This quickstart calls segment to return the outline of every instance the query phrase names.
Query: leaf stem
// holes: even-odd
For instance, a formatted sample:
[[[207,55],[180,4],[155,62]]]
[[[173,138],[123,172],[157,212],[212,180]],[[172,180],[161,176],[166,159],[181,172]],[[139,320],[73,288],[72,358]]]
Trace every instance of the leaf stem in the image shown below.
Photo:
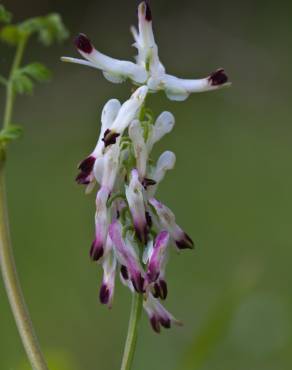
[[[0,266],[6,291],[10,305],[18,330],[20,336],[28,358],[33,370],[48,370],[48,368],[42,354],[29,314],[24,298],[18,276],[14,259],[10,236],[5,185],[5,173],[4,173],[6,158],[6,148],[2,142],[0,149]],[[11,120],[15,95],[13,88],[13,80],[15,71],[19,68],[28,37],[23,37],[18,44],[6,89],[6,101],[4,115],[3,128],[8,128],[11,123]]]
[[[19,67],[22,60],[23,55],[24,51],[28,38],[29,37],[23,36],[18,43],[13,63],[10,71],[9,78],[6,85],[6,101],[4,114],[3,125],[3,129],[6,129],[11,123],[12,114],[14,101],[15,99],[15,93],[13,87],[13,82],[15,73]]]
[[[132,366],[137,341],[138,331],[141,315],[143,303],[143,294],[138,294],[133,294],[131,312],[129,322],[127,337],[122,361],[121,370],[130,370]]]

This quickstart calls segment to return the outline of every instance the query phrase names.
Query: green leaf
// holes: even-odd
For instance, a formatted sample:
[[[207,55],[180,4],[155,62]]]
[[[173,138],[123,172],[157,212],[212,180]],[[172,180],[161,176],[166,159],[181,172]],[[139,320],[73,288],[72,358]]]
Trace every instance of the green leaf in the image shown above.
[[[40,82],[44,82],[49,80],[51,76],[50,71],[42,64],[36,62],[23,67],[18,69],[14,74],[13,79],[13,85],[15,93],[24,94],[32,94],[34,86],[34,81]]]
[[[11,22],[12,18],[12,14],[8,11],[5,8],[1,3],[0,6],[0,22],[5,23],[6,23],[6,24]]]
[[[16,25],[8,25],[4,27],[3,27],[0,32],[0,39],[4,42],[12,46],[17,45],[21,37],[21,33]]]
[[[21,94],[31,94],[33,91],[33,86],[34,88],[33,82],[30,77],[29,77],[25,74],[18,71],[17,72],[13,79],[13,87],[15,92]]]
[[[25,21],[18,26],[21,32],[28,34],[28,35],[37,34],[40,42],[46,46],[50,45],[54,42],[60,42],[65,40],[69,35],[68,31],[64,25],[61,18],[59,14],[53,13],[43,17],[38,17],[29,19]]]
[[[32,63],[20,69],[21,73],[25,74],[30,77],[39,82],[48,81],[51,77],[51,73],[49,69],[41,63],[35,62],[36,63]]]
[[[61,42],[65,40],[69,35],[68,31],[64,25],[61,18],[59,14],[53,13],[43,17],[36,17],[28,19],[16,25],[9,25],[4,27],[0,32],[0,36],[1,40],[11,45],[17,45],[21,38],[29,37],[35,34],[37,35],[40,42],[46,46],[50,45],[54,42]]]
[[[0,142],[4,142],[6,143],[17,139],[21,137],[23,133],[23,129],[21,126],[13,125],[9,125],[9,127],[0,131]]]

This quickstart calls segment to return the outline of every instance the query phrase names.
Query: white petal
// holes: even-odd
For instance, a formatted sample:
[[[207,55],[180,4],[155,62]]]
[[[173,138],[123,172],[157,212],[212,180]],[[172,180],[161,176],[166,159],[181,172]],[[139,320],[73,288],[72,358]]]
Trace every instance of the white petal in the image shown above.
[[[162,113],[161,113],[159,117],[157,119],[153,128],[152,134],[148,141],[147,146],[148,144],[148,150],[150,151],[155,143],[159,141],[163,136],[170,132],[173,128],[175,123],[175,119],[172,113],[166,111]]]
[[[196,93],[209,91],[216,90],[221,88],[230,86],[230,83],[227,82],[227,77],[223,69],[219,69],[206,78],[200,79],[183,79],[167,74],[163,76],[163,81],[159,87],[163,87],[167,95],[171,100],[175,100],[180,101],[184,100],[192,93]]]
[[[176,157],[174,153],[170,151],[165,151],[159,158],[156,167],[154,176],[154,180],[158,183],[162,181],[165,175],[166,171],[173,169],[175,165],[176,159]]]
[[[148,86],[142,86],[136,90],[132,95],[129,100],[124,103],[121,108],[111,128],[112,131],[122,134],[128,126],[136,117],[139,111],[143,104],[145,99],[148,92]]]
[[[118,171],[119,173],[120,157],[120,139],[118,139],[116,145],[112,145],[108,147],[103,157],[104,161],[103,164],[103,168],[102,181],[101,179],[102,186],[104,186],[110,190],[110,192],[112,191],[115,185],[117,179]]]
[[[174,153],[170,151],[165,151],[159,158],[157,162],[157,164],[155,168],[149,176],[156,182],[156,184],[148,188],[147,191],[148,197],[150,198],[154,196],[157,190],[159,184],[164,178],[167,171],[173,169],[175,165],[176,159],[176,157]]]
[[[113,123],[116,118],[121,106],[120,102],[116,99],[110,99],[105,105],[102,112],[101,119],[101,128],[99,138],[97,142],[97,144],[92,154],[94,157],[98,158],[103,155],[102,154],[104,146],[104,144],[102,140],[104,136],[106,130],[110,129]]]
[[[141,2],[138,8],[139,31],[139,35],[134,28],[132,31],[133,35],[136,42],[135,45],[138,50],[138,63],[146,69],[149,67],[150,73],[152,75],[158,76],[165,73],[165,69],[159,59],[158,52],[158,47],[155,41],[152,25],[151,12],[149,5],[145,2]]]
[[[140,179],[142,180],[145,178],[147,165],[148,156],[148,152],[146,144],[144,138],[144,131],[141,125],[140,121],[136,120],[131,123],[131,124],[129,128],[129,135],[133,143],[134,150],[136,159],[136,164],[139,174]]]
[[[95,178],[99,185],[100,183],[101,185],[104,169],[104,157],[102,156],[100,157],[98,157],[95,162],[93,171],[94,175]]]
[[[103,74],[106,79],[110,82],[117,84],[123,83],[126,79],[126,77],[124,76],[119,75],[115,75],[111,73],[103,71]]]
[[[61,57],[61,61],[75,64],[85,65],[91,67],[96,68],[96,65],[88,61],[82,59],[67,57]]]
[[[91,63],[95,65],[96,68],[100,69],[106,73],[106,77],[116,81],[118,77],[130,78],[137,83],[142,83],[146,81],[147,77],[147,73],[143,67],[139,66],[134,63],[128,61],[124,61],[112,58],[101,53],[95,49],[91,42],[86,35],[80,34],[76,40],[76,45],[78,50],[81,55]]]
[[[105,105],[103,109],[101,117],[102,127],[102,131],[105,131],[111,127],[113,123],[116,118],[121,107],[121,103],[116,99],[110,99]]]

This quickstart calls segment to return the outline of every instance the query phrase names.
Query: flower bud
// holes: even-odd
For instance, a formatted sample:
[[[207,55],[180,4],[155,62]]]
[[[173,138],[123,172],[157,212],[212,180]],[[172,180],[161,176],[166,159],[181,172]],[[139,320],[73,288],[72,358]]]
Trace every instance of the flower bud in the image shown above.
[[[139,259],[135,250],[133,246],[129,242],[125,242],[122,236],[122,228],[120,223],[118,220],[114,220],[110,226],[109,230],[109,234],[114,246],[114,249],[119,262],[121,265],[126,267],[128,274],[129,278],[131,281],[135,290],[140,293],[144,293],[144,280],[142,268],[140,264]]]
[[[193,249],[194,245],[191,239],[176,223],[175,216],[171,210],[161,203],[154,198],[150,198],[149,202],[154,208],[158,217],[158,220],[161,226],[166,229],[174,240],[178,249]]]
[[[143,186],[139,180],[138,172],[135,168],[131,173],[131,177],[130,182],[128,186],[126,186],[126,196],[132,216],[134,225],[138,239],[145,244],[147,240],[147,226],[146,213],[144,203],[143,190]]]

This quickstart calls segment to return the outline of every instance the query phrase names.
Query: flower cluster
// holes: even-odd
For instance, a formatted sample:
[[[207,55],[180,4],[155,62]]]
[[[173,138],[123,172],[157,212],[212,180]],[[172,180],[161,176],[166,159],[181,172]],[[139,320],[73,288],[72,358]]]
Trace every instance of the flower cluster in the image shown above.
[[[120,82],[130,78],[134,84],[139,86],[128,100],[122,104],[117,99],[112,99],[104,106],[101,118],[101,130],[95,149],[79,166],[79,173],[76,179],[78,183],[86,186],[86,192],[91,192],[97,183],[99,188],[96,198],[95,237],[90,250],[91,259],[101,264],[104,272],[100,293],[100,303],[112,306],[117,270],[123,283],[135,294],[143,294],[145,310],[155,331],[160,333],[161,327],[170,328],[173,323],[180,324],[162,305],[161,301],[167,298],[168,291],[166,279],[166,268],[170,246],[174,245],[177,250],[193,249],[193,241],[176,222],[174,213],[155,197],[159,183],[163,180],[167,171],[173,169],[176,159],[175,154],[170,151],[164,152],[155,163],[150,156],[153,146],[174,128],[175,121],[174,116],[169,112],[164,112],[155,119],[150,111],[144,107],[148,93],[164,90],[170,99],[183,100],[188,97],[190,93],[217,89],[228,84],[227,77],[221,68],[205,79],[195,80],[184,80],[167,74],[158,56],[158,48],[155,42],[152,27],[152,18],[150,8],[147,2],[143,0],[138,7],[139,31],[132,29],[138,54],[135,63],[113,59],[98,52],[85,35],[79,35],[76,40],[77,49],[86,60],[70,58],[61,59],[101,69],[105,77],[112,82]]]
[[[200,79],[183,79],[166,73],[165,68],[159,58],[158,51],[158,47],[155,41],[152,26],[152,16],[150,7],[147,1],[142,1],[138,8],[138,14],[139,26],[137,31],[135,27],[130,28],[132,32],[135,41],[134,45],[138,51],[136,58],[136,63],[115,59],[107,56],[96,50],[92,43],[86,35],[81,34],[76,38],[75,43],[78,51],[86,60],[64,57],[61,59],[66,62],[77,63],[102,70],[105,78],[114,83],[120,83],[129,78],[135,85],[147,85],[150,92],[155,92],[164,90],[168,98],[172,100],[183,101],[192,93],[214,90],[224,87],[229,86],[228,79],[223,69],[219,69],[209,75],[208,77]]]

